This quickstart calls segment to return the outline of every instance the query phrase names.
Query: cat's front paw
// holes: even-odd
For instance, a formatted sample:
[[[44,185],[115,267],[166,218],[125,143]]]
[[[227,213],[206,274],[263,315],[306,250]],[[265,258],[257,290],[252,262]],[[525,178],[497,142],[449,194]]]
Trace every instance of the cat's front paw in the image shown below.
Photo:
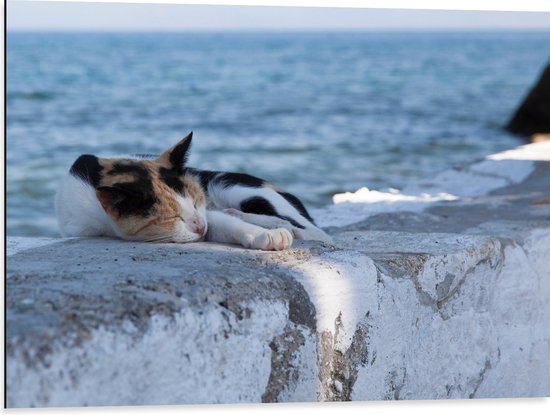
[[[275,250],[277,251],[287,249],[292,245],[293,239],[291,232],[286,229],[282,228],[277,228],[279,229],[266,230],[255,236],[252,242],[250,247],[254,249],[267,250]]]
[[[243,212],[233,208],[226,208],[228,209],[223,209],[223,212],[231,216],[236,217],[242,219],[243,217]]]

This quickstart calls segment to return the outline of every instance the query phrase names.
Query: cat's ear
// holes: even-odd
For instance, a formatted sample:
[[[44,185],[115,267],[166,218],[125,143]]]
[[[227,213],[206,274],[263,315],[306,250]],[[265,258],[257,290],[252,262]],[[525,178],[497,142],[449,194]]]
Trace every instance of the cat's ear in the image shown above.
[[[193,132],[191,132],[174,146],[164,152],[158,157],[156,161],[160,164],[169,169],[172,170],[178,174],[182,174],[185,163],[186,164],[188,156],[188,151],[190,147],[192,139]]]
[[[107,186],[101,186],[96,189],[96,196],[106,213],[113,218],[118,219],[124,211],[124,206],[136,198],[136,195],[120,188]]]

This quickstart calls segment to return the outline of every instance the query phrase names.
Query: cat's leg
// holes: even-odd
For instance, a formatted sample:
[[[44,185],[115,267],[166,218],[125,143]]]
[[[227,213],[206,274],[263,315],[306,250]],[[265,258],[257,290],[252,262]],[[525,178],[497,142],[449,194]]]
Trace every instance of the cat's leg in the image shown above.
[[[282,228],[291,229],[292,227],[289,221],[279,218],[279,217],[260,214],[248,213],[243,212],[237,209],[231,208],[222,210],[227,214],[238,218],[248,223],[256,225],[267,229]]]
[[[248,223],[270,229],[277,228],[284,228],[290,230],[295,239],[304,240],[317,240],[329,244],[333,244],[332,238],[319,228],[314,226],[302,227],[297,227],[287,220],[285,220],[275,216],[264,215],[260,214],[246,213],[233,208],[224,209],[225,213],[238,218]]]
[[[288,230],[283,228],[271,229],[266,229],[261,227],[244,221],[236,217],[220,211],[207,211],[207,217],[208,229],[206,239],[213,242],[234,243],[239,244],[247,248],[266,250],[283,250],[289,248],[292,244],[293,240],[292,233]]]

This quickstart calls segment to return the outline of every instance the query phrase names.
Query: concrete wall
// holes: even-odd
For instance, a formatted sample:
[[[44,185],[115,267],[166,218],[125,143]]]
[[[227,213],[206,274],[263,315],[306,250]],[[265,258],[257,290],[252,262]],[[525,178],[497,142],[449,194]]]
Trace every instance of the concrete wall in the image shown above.
[[[541,142],[456,169],[405,190],[340,196],[338,203],[314,213],[334,237],[336,246],[297,241],[290,250],[274,253],[246,250],[234,246],[204,243],[181,245],[138,244],[107,239],[41,239],[9,238],[7,272],[7,403],[9,407],[359,400],[550,396],[550,268],[547,261],[550,254],[550,145]]]

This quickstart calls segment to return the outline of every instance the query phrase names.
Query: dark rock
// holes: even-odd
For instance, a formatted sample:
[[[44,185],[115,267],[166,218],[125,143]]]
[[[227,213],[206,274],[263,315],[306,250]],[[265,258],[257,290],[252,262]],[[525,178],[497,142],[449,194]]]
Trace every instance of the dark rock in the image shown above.
[[[535,85],[531,90],[506,127],[507,130],[513,133],[527,136],[531,136],[538,133],[550,133],[550,65],[548,65]]]

